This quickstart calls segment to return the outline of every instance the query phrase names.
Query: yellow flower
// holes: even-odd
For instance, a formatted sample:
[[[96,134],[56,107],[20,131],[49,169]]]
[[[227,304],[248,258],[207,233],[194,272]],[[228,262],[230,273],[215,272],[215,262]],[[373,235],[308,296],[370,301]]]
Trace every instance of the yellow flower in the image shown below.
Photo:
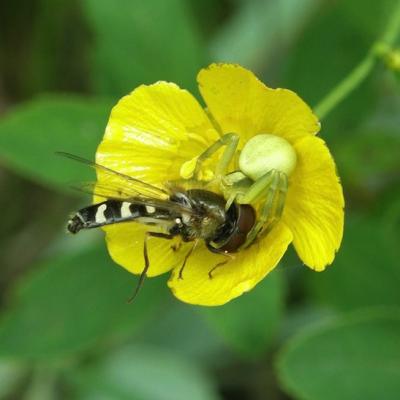
[[[157,238],[149,238],[150,267],[147,276],[155,276],[173,270],[168,284],[176,297],[188,303],[204,305],[221,305],[251,289],[275,267],[291,242],[304,264],[317,271],[321,271],[332,262],[342,240],[344,213],[344,199],[333,159],[323,140],[315,136],[321,126],[308,106],[291,90],[268,88],[249,71],[238,65],[214,64],[198,73],[199,90],[207,106],[207,112],[191,94],[172,83],[164,82],[141,86],[119,101],[112,111],[103,140],[97,149],[96,162],[160,187],[170,180],[180,179],[183,166],[193,165],[193,160],[224,134],[232,132],[240,135],[239,150],[256,134],[269,134],[283,138],[293,147],[297,158],[294,170],[290,175],[284,210],[281,218],[267,235],[248,248],[239,252],[235,259],[219,269],[211,280],[208,275],[209,270],[224,258],[207,250],[204,244],[199,245],[188,260],[183,279],[178,279],[178,271],[189,244],[182,244],[183,251],[173,251],[170,241]],[[143,271],[143,240],[147,227],[137,223],[125,223],[105,227],[107,246],[114,261],[137,275]],[[212,172],[215,160],[205,166]],[[100,173],[97,180],[103,180]]]

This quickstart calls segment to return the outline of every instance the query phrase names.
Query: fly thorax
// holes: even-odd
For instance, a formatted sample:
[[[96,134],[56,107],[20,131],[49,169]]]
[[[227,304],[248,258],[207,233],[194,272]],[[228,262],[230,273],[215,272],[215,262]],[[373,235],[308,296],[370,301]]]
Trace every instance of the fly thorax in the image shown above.
[[[213,237],[219,226],[224,223],[226,219],[225,208],[225,199],[221,195],[207,190],[199,189],[192,189],[187,192],[187,195],[190,200],[191,208],[193,212],[186,216],[182,215],[182,222],[185,226],[185,232],[189,233],[198,238],[207,239]]]
[[[202,238],[207,239],[213,238],[215,236],[215,232],[225,223],[226,217],[225,212],[221,213],[216,213],[212,215],[204,217],[201,222],[201,230],[200,234]]]

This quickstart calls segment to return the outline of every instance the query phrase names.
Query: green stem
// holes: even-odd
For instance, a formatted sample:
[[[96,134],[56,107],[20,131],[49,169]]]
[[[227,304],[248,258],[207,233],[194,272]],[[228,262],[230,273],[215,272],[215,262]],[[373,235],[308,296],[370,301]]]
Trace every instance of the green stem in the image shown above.
[[[338,84],[333,90],[314,107],[314,112],[319,118],[321,120],[355,89],[362,83],[372,70],[380,58],[392,48],[400,31],[400,1],[399,1],[387,25],[385,30],[380,39],[375,42],[371,47],[366,56],[343,81]]]
[[[370,52],[366,58],[340,83],[314,108],[314,112],[319,118],[321,120],[345,98],[367,77],[375,64],[376,60],[375,56]]]

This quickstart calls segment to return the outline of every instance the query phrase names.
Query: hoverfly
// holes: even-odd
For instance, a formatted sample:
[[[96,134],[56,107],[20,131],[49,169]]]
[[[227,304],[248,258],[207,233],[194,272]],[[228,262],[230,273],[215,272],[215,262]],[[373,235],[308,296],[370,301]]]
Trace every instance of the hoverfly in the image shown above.
[[[144,267],[140,275],[138,283],[130,302],[134,299],[142,285],[150,264],[147,248],[147,239],[152,236],[169,240],[179,236],[183,242],[192,242],[193,244],[185,256],[179,271],[179,278],[183,279],[183,271],[187,261],[199,241],[202,239],[210,252],[226,255],[227,260],[216,265],[210,269],[209,276],[210,280],[214,270],[227,262],[233,253],[237,252],[246,241],[247,235],[252,229],[256,221],[256,213],[251,205],[232,202],[229,206],[223,196],[201,188],[185,189],[172,181],[162,189],[83,158],[68,153],[61,152],[57,154],[88,165],[100,172],[104,177],[109,178],[112,183],[108,184],[95,182],[82,184],[77,189],[105,199],[104,201],[82,208],[71,217],[67,224],[67,230],[74,235],[84,229],[90,229],[112,224],[134,222],[143,224],[150,227],[145,236],[143,249]]]

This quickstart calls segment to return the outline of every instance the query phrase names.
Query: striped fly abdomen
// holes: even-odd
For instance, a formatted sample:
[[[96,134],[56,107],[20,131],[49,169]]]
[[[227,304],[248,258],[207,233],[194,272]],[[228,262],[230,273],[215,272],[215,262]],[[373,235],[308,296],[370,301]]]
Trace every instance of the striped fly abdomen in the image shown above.
[[[150,225],[159,224],[163,221],[170,221],[172,217],[168,210],[149,205],[145,205],[139,202],[133,202],[114,200],[108,200],[101,203],[91,205],[80,210],[68,221],[67,230],[74,234],[83,229],[89,229],[111,224],[136,220],[139,222]]]

